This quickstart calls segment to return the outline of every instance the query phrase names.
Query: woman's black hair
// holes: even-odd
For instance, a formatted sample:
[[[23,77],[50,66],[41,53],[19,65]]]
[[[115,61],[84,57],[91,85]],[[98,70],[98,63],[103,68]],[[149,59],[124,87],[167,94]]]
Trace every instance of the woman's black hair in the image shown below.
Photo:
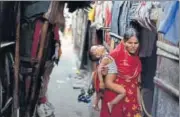
[[[136,29],[132,28],[128,28],[128,29],[124,34],[123,38],[125,42],[128,41],[131,37],[136,36],[138,40],[138,31],[137,33]]]

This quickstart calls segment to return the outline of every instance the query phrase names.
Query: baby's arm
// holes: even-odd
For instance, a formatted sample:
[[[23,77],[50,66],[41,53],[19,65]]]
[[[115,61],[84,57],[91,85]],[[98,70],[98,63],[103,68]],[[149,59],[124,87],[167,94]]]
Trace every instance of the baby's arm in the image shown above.
[[[125,96],[126,92],[126,89],[125,91],[124,87],[119,84],[115,83],[116,78],[116,74],[108,74],[107,76],[106,74],[105,81],[106,88],[107,88],[119,94],[124,94]]]

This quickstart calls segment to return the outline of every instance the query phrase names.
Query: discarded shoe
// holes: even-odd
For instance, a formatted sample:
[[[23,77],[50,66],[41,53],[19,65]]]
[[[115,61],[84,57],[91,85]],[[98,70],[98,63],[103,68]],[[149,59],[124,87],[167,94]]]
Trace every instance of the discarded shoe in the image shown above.
[[[37,108],[37,113],[39,117],[53,117],[54,113],[54,109],[55,110],[52,104],[48,102],[40,104]]]
[[[90,100],[91,96],[83,94],[80,94],[78,97],[78,102],[90,103],[91,102],[91,98]]]

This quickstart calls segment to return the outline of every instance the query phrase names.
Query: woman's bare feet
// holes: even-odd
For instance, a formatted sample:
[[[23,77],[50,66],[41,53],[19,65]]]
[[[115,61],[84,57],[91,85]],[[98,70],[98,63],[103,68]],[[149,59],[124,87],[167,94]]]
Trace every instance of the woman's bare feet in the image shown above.
[[[112,112],[113,104],[112,105],[109,101],[107,104],[109,111],[110,114]]]
[[[99,111],[100,111],[98,104],[99,101],[98,98],[97,96],[93,104],[93,106],[94,110]],[[98,94],[98,96],[99,96],[99,95]]]
[[[93,106],[94,110],[99,111],[100,111],[98,104],[94,104]]]

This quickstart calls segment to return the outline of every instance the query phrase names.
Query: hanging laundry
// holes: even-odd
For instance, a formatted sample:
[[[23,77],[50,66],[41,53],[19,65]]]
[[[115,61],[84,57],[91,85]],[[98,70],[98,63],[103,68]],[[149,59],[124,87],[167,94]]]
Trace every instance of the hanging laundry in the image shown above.
[[[99,1],[96,1],[95,6],[96,4],[95,14],[95,18],[94,23],[91,24],[91,27],[94,27],[95,26],[98,31],[101,27],[102,29],[103,23],[103,2]]]
[[[93,3],[92,10],[91,8],[88,14],[88,20],[91,20],[89,21],[94,22],[95,18],[95,9],[96,7]]]
[[[41,30],[42,26],[42,22],[39,20],[37,20],[35,26],[33,37],[33,40],[31,50],[31,57],[32,61],[34,59],[36,59],[37,55],[36,57],[37,53],[40,40]]]
[[[148,29],[144,28],[143,27],[140,31],[140,36],[139,34],[140,42],[140,47],[139,56],[142,57],[150,57],[152,54],[154,44],[157,38],[157,33],[155,32],[149,31]]]
[[[131,2],[129,1],[125,1],[123,4],[122,9],[120,11],[119,16],[119,20],[118,24],[119,30],[118,34],[121,36],[123,36],[126,30],[129,25],[129,22],[128,17],[131,4]]]
[[[112,8],[112,19],[111,28],[111,32],[112,32],[118,35],[119,29],[118,30],[119,18],[119,14],[121,9],[124,2],[125,1],[114,1]]]
[[[64,12],[64,4],[63,3],[61,4],[57,1],[52,1],[50,4],[48,11],[47,11],[44,16],[47,20],[48,18],[48,21],[52,24],[58,24],[58,26],[59,26],[61,31],[63,32],[65,24],[65,19],[63,14]]]
[[[41,16],[43,13],[47,12],[47,11],[49,7],[51,2],[49,1],[25,1],[27,2],[23,2],[22,5],[23,12],[22,13],[23,16],[29,19],[35,17],[33,18],[37,18],[37,15]]]
[[[105,27],[110,27],[112,20],[112,10],[111,12],[112,6],[112,2],[111,1],[107,1],[105,2],[104,3],[104,10],[105,12],[104,13],[105,17],[104,15],[105,18],[104,23]],[[106,43],[110,46],[111,42],[110,35],[108,31],[105,31],[105,39]]]
[[[142,1],[144,2],[134,3],[133,3],[130,12],[131,10],[131,17],[130,15],[131,20],[135,20],[136,21],[142,26],[152,31],[158,30],[156,29],[156,25],[155,21],[151,20],[150,16],[151,16],[152,9],[155,7],[157,7],[158,4],[153,2],[147,1],[149,2]]]

